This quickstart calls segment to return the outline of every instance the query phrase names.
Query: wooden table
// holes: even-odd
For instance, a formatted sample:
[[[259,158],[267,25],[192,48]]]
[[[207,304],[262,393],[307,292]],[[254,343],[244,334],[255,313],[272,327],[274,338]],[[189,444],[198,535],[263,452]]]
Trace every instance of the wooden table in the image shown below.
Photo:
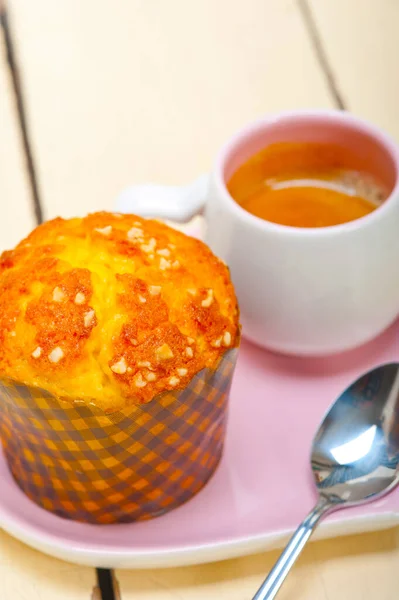
[[[217,148],[234,130],[268,111],[302,107],[344,107],[379,124],[399,140],[399,71],[397,64],[399,17],[399,2],[390,0],[215,0],[9,0],[7,10],[20,73],[36,185],[44,217],[69,216],[112,207],[117,194],[129,183],[148,181],[183,184],[209,168]],[[399,547],[398,530],[313,543],[309,545],[278,598],[301,600],[393,600],[399,597]],[[277,552],[202,566],[169,570],[117,571],[122,600],[162,600],[249,599],[276,558]],[[0,248],[12,246],[35,225],[35,208],[16,102],[4,51],[0,62],[0,112],[2,128],[0,139]],[[95,571],[49,558],[0,533],[0,596],[2,600],[89,600],[96,580]]]

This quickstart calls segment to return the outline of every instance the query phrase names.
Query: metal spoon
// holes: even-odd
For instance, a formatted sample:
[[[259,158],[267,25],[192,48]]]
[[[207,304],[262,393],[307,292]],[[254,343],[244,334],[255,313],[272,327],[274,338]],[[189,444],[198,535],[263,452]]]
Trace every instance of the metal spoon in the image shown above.
[[[319,497],[315,507],[298,528],[268,576],[252,600],[271,600],[275,597],[292,566],[323,516],[336,510],[372,501],[391,491],[399,481],[399,363],[390,363],[371,370],[348,387],[335,402],[326,415],[313,441],[311,457],[311,465]]]

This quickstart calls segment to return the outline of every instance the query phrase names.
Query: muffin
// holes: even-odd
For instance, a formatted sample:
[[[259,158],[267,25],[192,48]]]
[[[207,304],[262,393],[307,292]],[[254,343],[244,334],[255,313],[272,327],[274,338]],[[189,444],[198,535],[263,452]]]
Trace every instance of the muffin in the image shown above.
[[[20,487],[36,502],[59,515],[88,522],[105,523],[129,521],[152,517],[181,504],[202,488],[216,468],[222,452],[228,396],[239,341],[238,308],[228,269],[203,243],[156,221],[148,221],[132,215],[97,213],[82,219],[63,220],[59,218],[38,227],[12,251],[4,252],[0,260],[0,373],[3,404],[0,426],[5,455],[13,475]]]

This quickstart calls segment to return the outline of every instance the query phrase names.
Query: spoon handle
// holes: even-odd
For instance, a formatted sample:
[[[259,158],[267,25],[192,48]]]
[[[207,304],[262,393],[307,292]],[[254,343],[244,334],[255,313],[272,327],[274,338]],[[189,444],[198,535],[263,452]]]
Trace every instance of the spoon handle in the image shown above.
[[[303,521],[293,535],[271,571],[253,598],[253,600],[270,600],[274,599],[290,570],[321,519],[327,513],[335,507],[324,498],[320,498],[316,506]]]

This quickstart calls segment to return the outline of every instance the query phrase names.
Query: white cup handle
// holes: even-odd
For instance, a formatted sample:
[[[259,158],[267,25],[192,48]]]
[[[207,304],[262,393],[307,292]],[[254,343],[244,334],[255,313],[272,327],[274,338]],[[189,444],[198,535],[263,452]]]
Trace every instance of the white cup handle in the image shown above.
[[[123,191],[118,198],[116,204],[116,211],[123,213],[131,213],[136,214],[142,217],[148,217],[164,219],[184,223],[188,221],[198,214],[202,212],[205,204],[208,191],[209,181],[209,174],[204,174],[188,185],[184,186],[171,186],[152,184],[144,184],[131,186]]]

